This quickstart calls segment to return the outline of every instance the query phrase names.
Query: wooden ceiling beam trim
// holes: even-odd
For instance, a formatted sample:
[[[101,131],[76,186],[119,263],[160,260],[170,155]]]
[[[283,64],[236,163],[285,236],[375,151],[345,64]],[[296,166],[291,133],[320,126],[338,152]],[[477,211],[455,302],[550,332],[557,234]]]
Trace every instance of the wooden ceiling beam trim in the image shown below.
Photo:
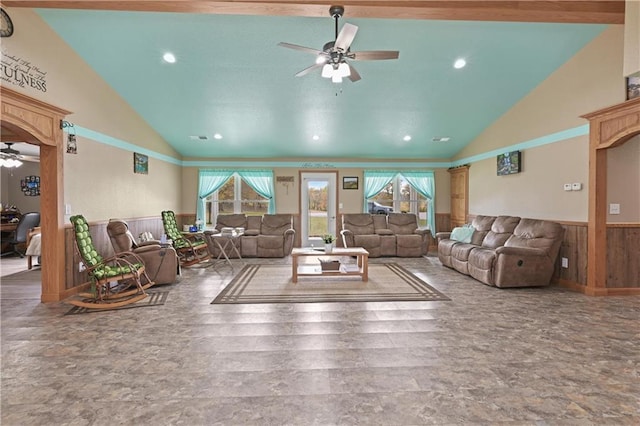
[[[401,1],[345,0],[336,2],[344,5],[346,10],[345,17],[442,20],[495,21],[622,24],[624,23],[625,0],[602,0],[580,1],[560,0],[538,1],[443,1],[405,0]],[[175,0],[171,1],[159,0],[134,0],[128,1],[114,0],[4,0],[3,5],[10,7],[134,11],[257,15],[327,17],[330,2],[313,0],[251,0],[247,1],[225,0]]]

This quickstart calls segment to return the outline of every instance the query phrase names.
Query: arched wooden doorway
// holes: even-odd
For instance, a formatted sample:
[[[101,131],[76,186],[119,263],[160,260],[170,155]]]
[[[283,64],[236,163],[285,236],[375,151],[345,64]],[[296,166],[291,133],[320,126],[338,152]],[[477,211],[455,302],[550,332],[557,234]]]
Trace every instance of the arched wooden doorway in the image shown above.
[[[614,106],[583,115],[590,122],[589,185],[588,256],[587,283],[585,293],[591,295],[623,295],[640,294],[640,287],[607,288],[608,267],[606,255],[607,251],[607,149],[622,145],[640,132],[640,97]],[[638,262],[638,259],[628,258],[627,262]]]
[[[42,255],[42,302],[51,302],[61,300],[68,296],[65,292],[65,250],[63,204],[64,200],[63,169],[63,135],[60,124],[69,112],[0,86],[0,118],[1,126],[17,136],[23,141],[39,145],[40,149],[41,197]]]

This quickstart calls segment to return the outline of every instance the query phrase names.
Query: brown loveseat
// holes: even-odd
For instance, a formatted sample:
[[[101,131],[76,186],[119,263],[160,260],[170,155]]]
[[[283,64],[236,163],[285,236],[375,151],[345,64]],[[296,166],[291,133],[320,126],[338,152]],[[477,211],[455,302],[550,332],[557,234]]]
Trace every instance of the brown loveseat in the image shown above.
[[[369,253],[369,257],[391,256],[406,257],[419,257],[427,253],[431,237],[430,230],[418,227],[416,214],[404,213],[391,213],[387,215],[360,213],[362,214],[344,214],[342,218],[342,229],[340,233],[345,247],[364,247]]]
[[[471,224],[473,231],[469,242],[452,239],[452,232],[440,232],[436,234],[438,241],[438,256],[442,264],[474,278],[486,284],[498,287],[512,287],[545,286],[550,283],[564,233],[564,230],[560,224],[548,221],[508,216],[476,216]]]
[[[221,233],[224,228],[242,228],[244,232],[237,242],[238,248],[242,257],[259,257],[263,258],[288,256],[291,252],[294,244],[295,232],[293,228],[293,219],[291,214],[266,214],[262,216],[247,216],[243,214],[218,215],[214,231],[205,231],[205,235],[209,233]],[[220,251],[216,244],[209,244],[209,250],[214,257],[218,257]],[[227,256],[232,257],[238,257],[232,250],[227,250]],[[217,237],[222,239],[219,243],[224,247],[226,237]]]

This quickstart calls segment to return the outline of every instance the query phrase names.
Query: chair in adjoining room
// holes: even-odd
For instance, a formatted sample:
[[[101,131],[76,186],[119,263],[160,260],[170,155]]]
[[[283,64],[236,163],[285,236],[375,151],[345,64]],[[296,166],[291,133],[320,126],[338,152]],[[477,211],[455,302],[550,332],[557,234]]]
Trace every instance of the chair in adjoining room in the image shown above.
[[[28,232],[33,228],[39,226],[40,222],[40,212],[28,212],[23,215],[17,225],[15,230],[14,230],[10,240],[6,241],[11,247],[11,250],[2,254],[3,257],[9,255],[16,254],[23,258],[25,254],[18,250],[17,246],[21,244],[26,244]]]
[[[179,257],[182,266],[190,266],[208,260],[211,256],[209,252],[207,244],[201,233],[184,234],[179,231],[174,211],[164,211],[161,213],[165,233],[172,243]]]
[[[170,284],[175,282],[179,273],[179,263],[177,254],[174,248],[161,245],[159,241],[153,240],[142,242],[138,244],[129,229],[128,223],[119,219],[110,219],[106,229],[115,253],[118,254],[128,252],[133,252],[142,259],[147,273],[156,284]],[[144,275],[141,283],[146,284]]]
[[[79,293],[80,300],[74,299],[67,302],[73,305],[90,309],[105,309],[119,307],[135,303],[147,297],[145,290],[155,284],[146,273],[144,263],[140,257],[132,252],[123,252],[110,258],[103,258],[95,249],[86,219],[81,215],[77,215],[70,218],[75,236],[74,241],[75,248],[87,270],[91,285],[90,293]],[[147,284],[142,284],[143,279]]]

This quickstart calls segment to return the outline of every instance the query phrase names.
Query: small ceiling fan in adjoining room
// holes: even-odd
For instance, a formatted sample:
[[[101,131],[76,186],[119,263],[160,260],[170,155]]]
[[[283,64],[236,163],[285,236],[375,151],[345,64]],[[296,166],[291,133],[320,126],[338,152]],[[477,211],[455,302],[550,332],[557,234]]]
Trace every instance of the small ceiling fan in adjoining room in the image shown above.
[[[399,51],[369,51],[351,52],[350,47],[358,30],[357,26],[347,23],[343,25],[342,29],[338,33],[339,19],[344,13],[344,6],[331,6],[329,13],[334,18],[335,24],[335,40],[327,42],[321,50],[310,48],[289,43],[281,42],[277,45],[284,47],[309,53],[316,55],[316,63],[313,65],[297,73],[296,77],[304,76],[317,69],[322,69],[322,77],[327,78],[331,78],[333,83],[341,83],[344,78],[348,78],[353,82],[360,80],[361,76],[348,60],[358,61],[363,60],[379,60],[398,59],[399,55]]]
[[[0,150],[0,166],[10,168],[16,167],[20,167],[23,163],[23,161],[35,162],[39,162],[39,157],[30,155],[25,155],[21,154],[18,150],[11,148],[17,142],[4,142],[7,146],[1,149]]]

